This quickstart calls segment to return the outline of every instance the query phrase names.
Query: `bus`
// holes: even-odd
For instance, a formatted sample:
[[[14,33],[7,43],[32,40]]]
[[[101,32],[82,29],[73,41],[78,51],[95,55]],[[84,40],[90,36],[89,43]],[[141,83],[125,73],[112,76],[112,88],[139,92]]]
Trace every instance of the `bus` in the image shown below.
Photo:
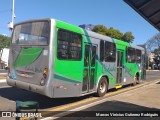
[[[124,85],[131,84],[137,84],[143,79],[145,75],[144,59],[145,52],[144,48],[137,46],[106,36],[90,31],[81,28],[52,18],[46,19],[38,19],[30,20],[18,23],[14,25],[9,55],[9,70],[7,80],[8,85],[27,90],[41,94],[47,96],[51,98],[74,97],[82,96],[94,93],[98,96],[104,96],[109,89],[114,88],[119,88]]]

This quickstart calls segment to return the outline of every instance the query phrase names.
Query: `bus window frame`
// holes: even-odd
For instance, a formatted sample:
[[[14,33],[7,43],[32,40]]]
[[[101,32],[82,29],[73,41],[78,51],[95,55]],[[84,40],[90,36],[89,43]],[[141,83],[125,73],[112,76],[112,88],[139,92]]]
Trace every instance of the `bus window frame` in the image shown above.
[[[104,50],[105,50],[105,52],[104,52],[104,60],[105,62],[110,62],[110,63],[113,63],[116,62],[116,51],[117,51],[117,47],[116,47],[116,44],[114,42],[105,41],[105,43],[104,43]],[[106,58],[106,54],[108,51],[106,52],[106,50],[108,50],[108,49],[106,49],[106,43],[110,44],[112,47],[115,47],[115,51],[113,51],[114,54],[109,56],[111,56],[114,57],[114,60],[111,61],[108,61],[105,59]],[[111,48],[114,49],[114,48]],[[111,50],[109,49],[109,50]],[[109,51],[110,52],[110,51]],[[114,56],[113,56],[114,55]]]
[[[57,40],[56,38],[57,42],[56,54],[57,54],[56,56],[58,60],[69,61],[82,61],[83,55],[82,57],[83,53],[82,55],[83,49],[83,38],[82,34],[68,30],[67,29],[59,28],[57,31]],[[76,34],[82,37],[81,38],[80,41],[81,39],[81,49],[80,54],[81,52],[81,58],[79,59],[67,59],[59,58],[58,56],[58,37],[59,31],[69,32],[67,33],[72,34]],[[68,51],[68,50],[67,49],[67,51]]]
[[[135,56],[136,60],[135,58],[136,63],[141,63],[142,61],[142,50],[138,49],[135,49]],[[137,53],[137,51],[140,51],[140,62],[138,62],[137,56],[138,58]]]
[[[14,28],[11,36],[11,40],[10,44],[13,45],[26,46],[49,46],[50,42],[51,28],[51,21],[49,20],[36,20],[34,21],[33,19],[32,21],[28,21],[19,23],[14,25]],[[48,30],[49,28],[48,39],[47,44],[41,45],[33,45],[23,44],[19,44],[15,43],[17,42],[13,43],[13,39],[15,32],[15,30],[16,26],[30,23],[35,23],[36,22],[47,22],[48,24],[48,28],[49,26]],[[25,34],[24,32],[23,34]],[[41,35],[41,37],[42,37],[42,36]]]
[[[126,54],[126,59],[128,63],[136,63],[135,54],[135,48],[131,47],[127,47]],[[134,57],[133,61],[131,58],[131,61],[128,61],[128,57],[129,51],[127,50],[132,49],[133,50],[132,53],[134,50],[134,53],[132,54]],[[131,57],[131,56],[130,55],[130,57]]]
[[[103,62],[105,57],[105,41],[104,40],[100,40],[100,48],[99,47],[100,53],[100,61]],[[101,43],[103,43],[103,51],[102,48],[102,44]]]

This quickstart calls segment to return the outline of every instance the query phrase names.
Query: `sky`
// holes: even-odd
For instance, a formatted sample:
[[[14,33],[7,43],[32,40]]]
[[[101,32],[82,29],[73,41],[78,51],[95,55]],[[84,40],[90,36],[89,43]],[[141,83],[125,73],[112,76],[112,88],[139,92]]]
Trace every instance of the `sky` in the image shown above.
[[[158,33],[158,30],[151,25],[122,0],[15,0],[15,13],[16,17],[14,23],[16,23],[27,20],[38,18],[53,18],[72,24],[77,26],[83,24],[91,24],[96,25],[98,24],[106,26],[107,28],[112,27],[119,30],[123,33],[130,31],[134,36],[135,38],[133,43],[137,45],[142,44],[149,40],[152,36]],[[8,28],[7,25],[10,21],[11,23],[11,18],[12,0],[0,0],[0,34],[6,34],[11,37],[11,32]]]

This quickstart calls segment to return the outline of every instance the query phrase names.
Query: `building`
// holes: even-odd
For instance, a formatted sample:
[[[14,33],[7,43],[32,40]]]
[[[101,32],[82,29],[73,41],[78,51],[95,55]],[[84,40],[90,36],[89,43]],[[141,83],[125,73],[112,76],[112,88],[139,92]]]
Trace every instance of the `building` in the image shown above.
[[[154,61],[155,55],[152,51],[151,53],[148,53],[149,60],[152,64]]]
[[[0,64],[1,69],[6,68],[4,67],[8,66],[8,61],[9,53],[9,49],[8,48],[4,48],[3,51],[3,53],[1,58],[2,62],[1,60],[1,66]]]
[[[93,30],[94,26],[95,25],[89,24],[83,24],[81,25],[78,26],[84,29],[91,30]]]

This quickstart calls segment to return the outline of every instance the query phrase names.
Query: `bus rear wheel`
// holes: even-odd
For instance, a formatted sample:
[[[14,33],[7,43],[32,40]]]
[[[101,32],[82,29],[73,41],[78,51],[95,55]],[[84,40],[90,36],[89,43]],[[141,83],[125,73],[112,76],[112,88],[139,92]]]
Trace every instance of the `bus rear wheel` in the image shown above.
[[[97,90],[96,96],[101,97],[105,95],[108,89],[108,83],[106,79],[107,78],[102,77],[99,82]]]

